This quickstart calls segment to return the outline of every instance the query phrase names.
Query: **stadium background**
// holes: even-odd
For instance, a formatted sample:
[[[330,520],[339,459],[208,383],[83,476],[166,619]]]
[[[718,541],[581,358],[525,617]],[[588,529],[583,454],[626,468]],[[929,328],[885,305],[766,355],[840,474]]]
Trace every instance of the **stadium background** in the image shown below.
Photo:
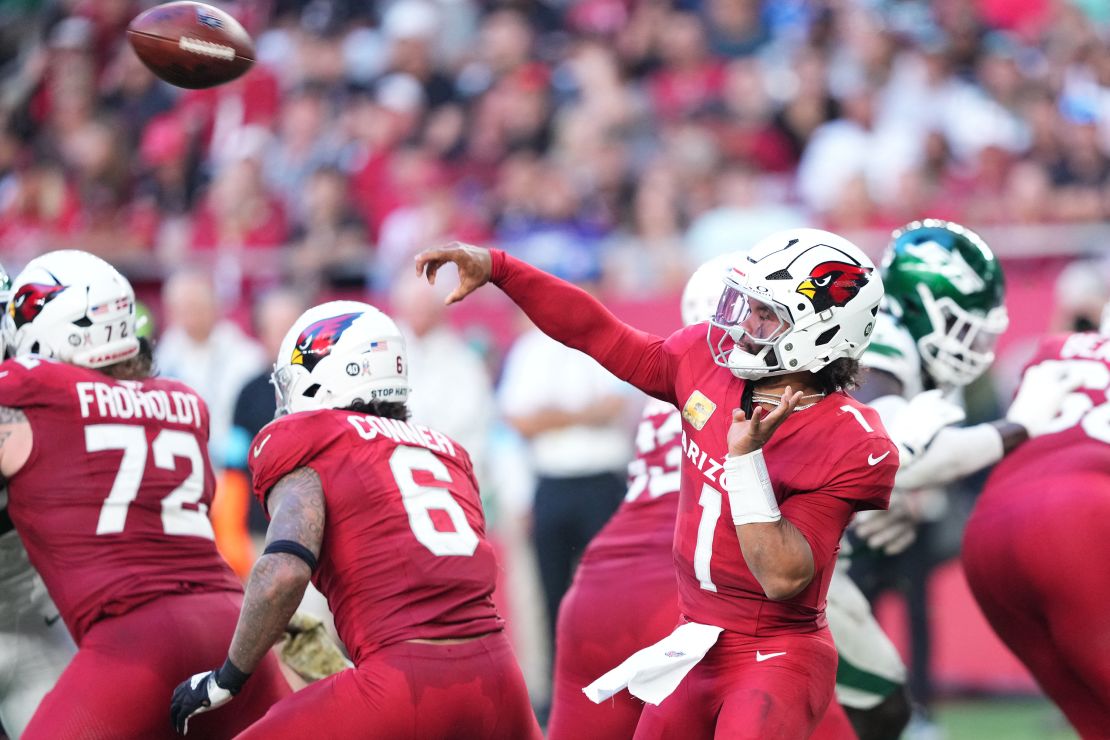
[[[678,327],[677,295],[694,265],[779,228],[812,224],[847,234],[877,257],[891,229],[921,215],[954,219],[980,230],[1004,261],[1011,321],[993,374],[968,391],[973,417],[989,418],[1008,395],[1034,336],[1093,322],[1108,293],[1105,216],[1110,209],[1110,4],[1096,0],[801,1],[717,0],[562,0],[499,3],[474,0],[266,0],[220,4],[243,22],[256,40],[259,61],[247,77],[215,90],[185,92],[155,81],[123,41],[127,21],[151,3],[122,0],[5,0],[0,3],[0,260],[12,272],[42,251],[75,246],[104,256],[132,278],[160,333],[179,331],[194,303],[174,313],[162,290],[168,277],[186,272],[212,279],[212,293],[196,299],[248,334],[260,330],[251,308],[281,285],[305,299],[366,295],[384,309],[408,301],[411,321],[446,322],[479,356],[495,384],[504,355],[523,327],[517,311],[493,290],[442,316],[406,288],[412,253],[454,239],[498,246],[563,277],[591,286],[626,320],[659,333]],[[939,721],[952,737],[1067,737],[1062,721],[1036,700],[1014,703],[996,697],[1037,697],[1033,682],[991,635],[975,610],[954,562],[960,526],[976,492],[966,485],[930,528],[928,556],[940,564],[930,581],[927,617],[933,628],[932,678],[939,695]],[[545,688],[526,547],[528,477],[520,444],[495,417],[483,429],[491,517],[515,574],[502,596],[539,696]],[[888,596],[878,610],[901,646],[909,645],[902,601]],[[200,361],[218,370],[247,362],[248,352],[213,346]],[[234,471],[237,439],[230,429],[212,453]],[[238,387],[209,402],[233,406]],[[431,361],[450,380],[452,359]],[[262,368],[244,366],[240,384]],[[250,560],[249,541],[234,556]]]

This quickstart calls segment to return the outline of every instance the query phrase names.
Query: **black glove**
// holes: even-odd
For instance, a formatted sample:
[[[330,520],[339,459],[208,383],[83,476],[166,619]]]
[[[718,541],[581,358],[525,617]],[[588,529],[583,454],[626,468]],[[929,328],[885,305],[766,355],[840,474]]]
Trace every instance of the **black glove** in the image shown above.
[[[176,687],[171,702],[171,722],[176,731],[186,735],[188,720],[194,715],[209,711],[223,705],[239,692],[250,674],[243,673],[228,659],[221,668],[196,674]]]

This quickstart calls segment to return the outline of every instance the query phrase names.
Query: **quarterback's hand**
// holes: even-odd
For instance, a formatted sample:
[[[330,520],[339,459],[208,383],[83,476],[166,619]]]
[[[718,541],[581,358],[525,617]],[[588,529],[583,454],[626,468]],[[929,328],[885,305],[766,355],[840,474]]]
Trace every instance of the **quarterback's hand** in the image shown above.
[[[229,660],[219,669],[196,674],[176,687],[171,702],[171,721],[175,729],[182,734],[186,734],[188,721],[192,716],[215,709],[227,703],[238,692],[249,675],[241,672]]]
[[[908,548],[916,538],[916,530],[918,519],[913,509],[909,495],[896,489],[893,493],[887,510],[871,510],[859,512],[853,521],[852,526],[861,539],[872,549],[888,555],[896,555]]]
[[[1006,414],[1006,420],[1022,426],[1031,438],[1053,431],[1052,424],[1060,414],[1069,394],[1085,385],[1085,378],[1066,362],[1046,361],[1027,369],[1022,379],[1021,384]]]
[[[444,300],[447,305],[460,301],[472,292],[489,281],[492,271],[492,259],[488,249],[459,242],[451,242],[447,247],[427,249],[415,256],[416,276],[426,275],[429,283],[435,285],[437,270],[448,262],[453,262],[457,267],[460,281],[459,286]]]
[[[793,392],[791,387],[787,386],[782,395],[778,406],[768,413],[757,403],[753,409],[752,417],[750,421],[742,409],[734,409],[732,423],[727,434],[727,441],[730,455],[738,456],[750,453],[762,448],[770,438],[774,432],[793,412],[803,395],[801,391]]]

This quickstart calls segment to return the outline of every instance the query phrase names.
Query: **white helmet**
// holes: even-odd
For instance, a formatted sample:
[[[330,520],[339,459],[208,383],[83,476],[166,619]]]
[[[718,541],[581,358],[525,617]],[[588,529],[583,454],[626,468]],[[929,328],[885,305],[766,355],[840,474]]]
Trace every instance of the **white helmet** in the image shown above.
[[[731,266],[744,258],[746,251],[737,251],[712,258],[698,267],[688,280],[681,297],[681,315],[684,326],[689,326],[707,321],[712,319],[725,287],[724,278]]]
[[[871,260],[851,242],[832,233],[815,229],[791,229],[773,234],[757,243],[743,260],[734,263],[724,280],[726,286],[707,336],[716,363],[731,370],[737,377],[753,379],[802,371],[817,371],[840,357],[860,358],[869,343],[883,291],[882,281]]]
[[[64,250],[46,253],[32,260],[16,278],[3,320],[3,334],[11,356],[38,354],[72,364],[93,368],[103,367],[135,356],[139,351],[139,342],[135,334],[135,298],[132,286],[113,266],[93,255],[79,250]]]
[[[342,408],[357,402],[381,401],[402,403],[407,400],[409,389],[404,339],[395,323],[385,314],[369,304],[351,301],[334,301],[311,308],[300,316],[283,339],[272,377],[277,399],[278,415],[322,408]]]

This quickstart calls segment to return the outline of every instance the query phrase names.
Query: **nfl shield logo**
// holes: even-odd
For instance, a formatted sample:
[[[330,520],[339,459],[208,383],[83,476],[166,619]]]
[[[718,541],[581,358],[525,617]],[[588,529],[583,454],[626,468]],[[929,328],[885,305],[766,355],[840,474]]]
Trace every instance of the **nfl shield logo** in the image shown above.
[[[212,29],[218,29],[222,28],[222,21],[217,17],[208,13],[204,10],[200,8],[196,8],[197,22]]]

